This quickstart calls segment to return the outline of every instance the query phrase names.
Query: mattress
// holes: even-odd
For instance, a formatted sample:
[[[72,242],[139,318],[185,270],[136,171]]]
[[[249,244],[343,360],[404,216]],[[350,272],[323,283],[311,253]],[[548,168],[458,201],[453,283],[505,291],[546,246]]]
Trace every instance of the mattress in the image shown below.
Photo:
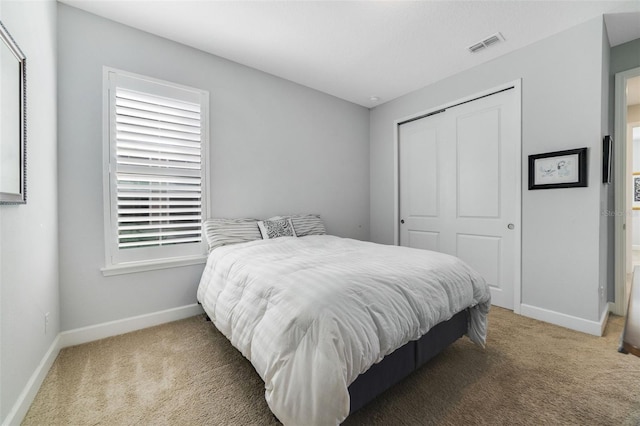
[[[339,424],[348,416],[350,403],[348,387],[356,378],[396,349],[425,334],[434,326],[469,307],[468,337],[477,344],[484,346],[490,300],[489,288],[483,278],[459,259],[445,254],[409,248],[383,245],[325,235],[298,238],[290,237],[255,241],[216,248],[210,253],[197,293],[198,300],[215,325],[252,364],[265,383],[265,398],[271,410],[285,425],[312,425]]]

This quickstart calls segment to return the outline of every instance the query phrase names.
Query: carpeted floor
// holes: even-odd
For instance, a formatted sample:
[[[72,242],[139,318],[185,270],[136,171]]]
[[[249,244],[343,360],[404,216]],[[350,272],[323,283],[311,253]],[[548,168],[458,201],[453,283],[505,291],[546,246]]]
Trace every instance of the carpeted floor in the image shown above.
[[[622,317],[611,317],[604,337],[598,338],[519,316],[501,308],[491,308],[487,349],[478,348],[464,337],[422,368],[346,420],[349,425],[640,425],[640,358],[617,353],[618,340],[622,327]],[[40,390],[24,421],[24,425],[125,425],[140,424],[167,425],[277,425],[264,400],[264,385],[251,366],[210,323],[199,316],[62,350]]]

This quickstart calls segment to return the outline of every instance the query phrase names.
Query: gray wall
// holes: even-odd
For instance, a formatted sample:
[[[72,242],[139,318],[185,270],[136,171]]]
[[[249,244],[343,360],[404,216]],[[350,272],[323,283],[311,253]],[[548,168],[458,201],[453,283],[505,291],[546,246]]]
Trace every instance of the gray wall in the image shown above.
[[[640,38],[632,41],[616,46],[611,49],[610,66],[610,71],[612,75],[624,71],[638,67],[640,67]]]
[[[600,197],[600,263],[599,313],[608,310],[608,301],[615,299],[615,292],[611,293],[611,288],[615,288],[614,279],[614,233],[615,217],[605,213],[615,210],[613,185],[600,185],[601,190]],[[610,98],[610,58],[611,50],[605,24],[602,28],[601,88],[601,131],[604,136],[612,133],[609,104]],[[599,182],[603,182],[601,176]]]
[[[603,102],[603,19],[595,19],[382,105],[372,110],[370,122],[371,154],[371,240],[380,243],[392,244],[394,231],[393,144],[394,120],[420,112],[517,79],[522,78],[522,228],[522,303],[546,311],[596,322],[601,317],[604,294],[599,288],[603,258],[599,244],[606,229],[600,220],[601,182],[601,141],[605,131],[602,127]],[[581,188],[527,191],[527,155],[579,147],[589,147],[589,187]]]
[[[58,260],[56,152],[56,5],[54,1],[20,2],[2,1],[0,5],[0,19],[12,35],[27,58],[27,117],[28,158],[27,205],[0,206],[0,422],[4,422],[33,373],[59,332]],[[51,315],[46,335],[44,327],[44,316],[48,311]]]
[[[58,5],[59,177],[61,328],[66,330],[195,303],[195,293],[203,265],[108,277],[103,277],[99,269],[104,266],[102,169],[102,69],[104,65],[210,91],[211,167],[213,216],[242,217],[267,217],[277,214],[312,212],[323,215],[329,233],[365,240],[369,238],[369,113],[367,109],[293,83],[64,5]]]

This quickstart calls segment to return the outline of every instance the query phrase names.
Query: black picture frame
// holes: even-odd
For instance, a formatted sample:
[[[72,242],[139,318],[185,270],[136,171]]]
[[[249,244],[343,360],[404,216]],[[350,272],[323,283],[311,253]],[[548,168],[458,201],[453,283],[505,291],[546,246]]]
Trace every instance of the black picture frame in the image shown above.
[[[603,159],[602,182],[605,184],[610,184],[612,181],[612,177],[613,171],[612,167],[613,157],[613,141],[612,136],[608,135],[603,138]]]
[[[530,155],[528,158],[529,173],[528,190],[563,188],[588,187],[587,176],[587,148],[581,148]]]

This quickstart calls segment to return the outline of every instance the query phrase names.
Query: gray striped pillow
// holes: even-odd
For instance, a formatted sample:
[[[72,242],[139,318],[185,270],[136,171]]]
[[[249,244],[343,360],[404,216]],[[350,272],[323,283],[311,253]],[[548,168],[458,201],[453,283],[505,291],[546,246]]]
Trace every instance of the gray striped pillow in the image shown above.
[[[234,219],[215,218],[204,221],[204,228],[206,237],[209,247],[209,251],[221,246],[240,243],[248,242],[262,239],[260,231],[258,227],[258,220],[248,218]]]
[[[309,215],[295,215],[291,216],[292,221],[295,232],[298,237],[309,235],[322,235],[326,234],[326,230],[323,222],[319,215],[307,214]]]

